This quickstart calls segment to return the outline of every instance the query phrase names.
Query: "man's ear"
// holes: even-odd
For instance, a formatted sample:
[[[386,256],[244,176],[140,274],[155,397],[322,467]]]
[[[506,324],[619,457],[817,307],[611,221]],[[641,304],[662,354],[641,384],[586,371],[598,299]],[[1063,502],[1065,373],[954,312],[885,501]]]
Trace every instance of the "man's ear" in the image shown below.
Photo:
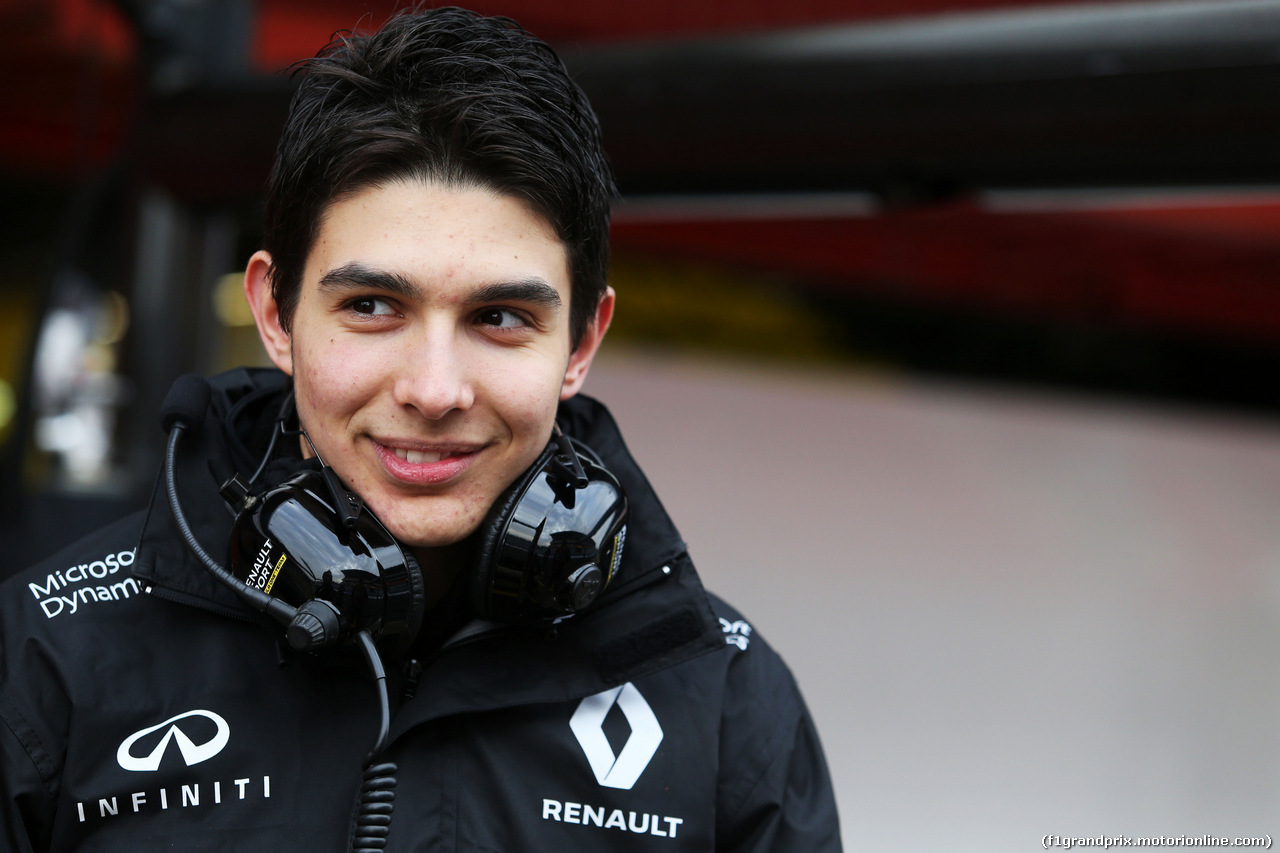
[[[567,400],[580,391],[588,373],[593,359],[603,340],[611,322],[615,303],[615,292],[612,287],[607,287],[587,328],[577,348],[570,357],[560,395],[560,400]]]
[[[249,259],[244,279],[245,296],[255,320],[259,334],[268,356],[277,367],[291,376],[293,372],[291,340],[281,325],[278,306],[272,292],[270,277],[272,266],[271,256],[265,251],[259,250]]]

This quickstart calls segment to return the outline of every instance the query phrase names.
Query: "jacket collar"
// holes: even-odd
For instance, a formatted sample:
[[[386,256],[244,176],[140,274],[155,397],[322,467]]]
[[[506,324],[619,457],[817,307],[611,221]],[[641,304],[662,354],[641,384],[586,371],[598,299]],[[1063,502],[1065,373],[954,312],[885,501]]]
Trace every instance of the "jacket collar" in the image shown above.
[[[221,484],[235,472],[251,472],[269,437],[269,421],[288,388],[288,377],[274,369],[242,368],[218,375],[210,380],[210,403],[203,422],[185,432],[175,454],[175,484],[180,506],[198,542],[213,559],[225,563],[234,517],[218,493]],[[169,509],[163,464],[151,497],[135,561],[134,574],[158,596],[244,618],[254,618],[238,597],[213,577],[186,544]],[[265,429],[254,423],[265,417],[269,420]]]
[[[506,676],[508,689],[502,703],[518,704],[524,694],[583,696],[723,646],[720,628],[676,528],[649,483],[630,454],[611,415],[599,401],[580,395],[561,404],[558,419],[564,431],[594,449],[622,484],[631,506],[626,547],[617,577],[593,609],[560,625],[549,642],[500,642],[515,631],[472,631],[471,637],[443,650],[428,677],[446,677],[457,687],[478,679],[491,686],[496,673]],[[175,480],[181,506],[199,542],[215,560],[224,560],[234,518],[218,494],[219,484],[237,470],[245,476],[257,466],[289,383],[287,376],[273,369],[241,368],[212,378],[210,407],[203,423],[180,443],[175,460]],[[152,497],[135,562],[135,574],[157,596],[241,618],[256,618],[232,592],[215,579],[186,546],[169,509],[162,473]],[[431,716],[448,711],[442,706],[430,711]]]

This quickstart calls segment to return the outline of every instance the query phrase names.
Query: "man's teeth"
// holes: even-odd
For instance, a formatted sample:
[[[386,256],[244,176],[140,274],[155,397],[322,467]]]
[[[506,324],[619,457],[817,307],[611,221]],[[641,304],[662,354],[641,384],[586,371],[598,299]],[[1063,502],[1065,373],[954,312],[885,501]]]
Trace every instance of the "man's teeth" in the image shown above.
[[[419,451],[394,448],[395,454],[400,458],[412,464],[421,464],[438,462],[455,454],[436,452],[423,452]]]

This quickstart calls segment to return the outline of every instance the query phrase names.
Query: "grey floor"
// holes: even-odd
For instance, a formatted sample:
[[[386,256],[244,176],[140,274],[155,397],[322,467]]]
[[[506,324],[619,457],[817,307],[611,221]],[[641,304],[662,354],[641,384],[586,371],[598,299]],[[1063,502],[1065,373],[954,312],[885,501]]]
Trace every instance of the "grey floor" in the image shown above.
[[[837,787],[847,850],[1022,851],[1041,848],[1043,836],[1280,836],[1280,424],[1183,409],[863,375],[753,369],[617,349],[601,356],[585,389],[611,406],[631,446],[680,526],[707,584],[739,608],[792,664],[817,720]]]

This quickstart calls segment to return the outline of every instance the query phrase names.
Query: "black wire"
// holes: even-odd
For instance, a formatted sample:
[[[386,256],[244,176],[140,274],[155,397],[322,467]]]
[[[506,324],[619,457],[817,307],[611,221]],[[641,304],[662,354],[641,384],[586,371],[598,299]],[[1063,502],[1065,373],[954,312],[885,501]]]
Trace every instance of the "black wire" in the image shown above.
[[[368,630],[362,630],[357,633],[356,638],[376,680],[380,706],[380,728],[377,741],[366,760],[366,764],[371,764],[385,747],[389,732],[390,716],[390,707],[386,673],[381,659]]]
[[[170,432],[166,450],[164,476],[167,495],[172,515],[187,545],[192,552],[218,580],[228,587],[253,608],[266,614],[282,625],[289,625],[297,613],[296,609],[281,600],[249,587],[237,579],[207,554],[201,546],[190,527],[181,508],[176,487],[175,462],[177,445],[186,426],[180,422],[174,425]]]
[[[276,425],[273,429],[270,441],[268,447],[255,471],[248,481],[248,486],[252,486],[256,481],[266,467],[273,455],[278,438],[283,432],[283,426]]]
[[[394,805],[397,765],[391,762],[373,763],[386,746],[389,733],[390,709],[385,669],[371,637],[368,631],[360,631],[356,637],[377,682],[380,707],[380,725],[378,737],[366,761],[351,848],[352,853],[377,853],[385,848],[389,832]]]
[[[268,447],[255,471],[248,481],[248,485],[252,486],[263,471],[272,457],[278,440],[283,435],[288,435],[292,432],[286,429],[286,422],[293,406],[294,398],[294,393],[291,389],[285,396],[273,425],[273,429]]]
[[[178,423],[171,429],[168,439],[164,472],[167,495],[172,515],[188,547],[196,557],[202,561],[208,570],[221,580],[228,572],[211,558],[198,542],[181,509],[176,489],[175,464],[176,447],[185,428],[184,424]]]

